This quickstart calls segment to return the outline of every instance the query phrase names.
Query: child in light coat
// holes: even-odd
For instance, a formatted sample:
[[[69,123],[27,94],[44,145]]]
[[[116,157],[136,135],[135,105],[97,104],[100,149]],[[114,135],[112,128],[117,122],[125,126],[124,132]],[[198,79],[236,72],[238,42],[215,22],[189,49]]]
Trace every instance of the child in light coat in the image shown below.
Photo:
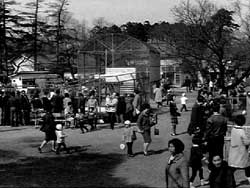
[[[134,157],[133,150],[132,152],[133,141],[135,141],[137,139],[136,136],[137,127],[135,126],[131,126],[131,122],[128,120],[127,119],[124,123],[125,127],[123,134],[123,141],[126,143],[127,147],[127,153],[128,157]]]
[[[66,135],[64,134],[62,124],[57,124],[56,126],[56,130],[57,142],[56,140],[57,144],[56,154],[60,154],[61,145],[62,146],[63,146],[65,151],[67,151],[67,154],[69,152],[67,148],[65,143],[65,139]]]

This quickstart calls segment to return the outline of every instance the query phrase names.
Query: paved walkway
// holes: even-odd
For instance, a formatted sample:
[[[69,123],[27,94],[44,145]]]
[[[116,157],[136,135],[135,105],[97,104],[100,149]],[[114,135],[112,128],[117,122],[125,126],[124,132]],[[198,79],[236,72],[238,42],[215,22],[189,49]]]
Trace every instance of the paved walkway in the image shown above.
[[[127,158],[124,151],[120,150],[119,146],[123,129],[117,126],[116,130],[111,130],[105,125],[99,126],[99,130],[83,134],[77,129],[66,129],[65,131],[68,136],[66,140],[67,145],[71,148],[71,154],[65,154],[63,153],[59,156],[50,151],[50,145],[45,147],[42,154],[38,153],[37,149],[44,137],[43,133],[33,127],[19,127],[15,128],[9,127],[0,127],[0,187],[82,187],[86,186],[97,187],[165,187],[164,168],[165,168],[167,152],[167,143],[172,138],[170,135],[170,119],[167,107],[163,107],[161,115],[159,115],[159,122],[158,126],[160,130],[160,136],[153,136],[153,141],[150,148],[154,154],[146,157],[142,155],[142,147],[143,141],[140,134],[134,144],[133,149],[136,156],[133,158]],[[185,133],[190,117],[190,111],[182,113],[177,130],[178,134],[178,138],[182,139],[186,146],[186,151],[189,151],[191,144],[191,137]],[[238,188],[249,188],[249,185],[244,185],[244,175],[243,171],[236,171],[236,176],[237,184],[241,184]],[[190,110],[194,99],[192,98],[188,107]],[[198,177],[194,185],[199,186]],[[205,177],[208,177],[208,172],[205,168]],[[188,94],[189,98],[195,94]]]

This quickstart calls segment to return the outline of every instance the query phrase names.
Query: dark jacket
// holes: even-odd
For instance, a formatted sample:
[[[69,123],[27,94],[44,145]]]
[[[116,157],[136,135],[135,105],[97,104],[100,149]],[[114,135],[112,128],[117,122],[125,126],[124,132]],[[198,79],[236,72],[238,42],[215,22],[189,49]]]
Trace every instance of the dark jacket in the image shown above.
[[[47,112],[43,118],[43,123],[40,129],[43,132],[47,133],[51,133],[55,132],[56,128],[56,125],[54,116],[51,114],[53,113]]]
[[[126,105],[125,98],[123,97],[119,97],[118,100],[117,107],[117,111],[116,112],[119,116],[121,114],[125,114],[126,110]]]
[[[219,168],[212,167],[211,170],[210,177],[209,175],[210,188],[234,188],[236,187],[235,178],[234,180],[234,175],[231,169],[226,162],[223,161],[221,167]]]
[[[170,104],[170,112],[171,116],[180,116],[180,112],[179,114],[178,109],[175,102],[173,101],[171,101]]]
[[[43,97],[42,98],[42,105],[44,110],[47,111],[51,111],[52,106],[50,100],[45,96]]]
[[[205,140],[214,139],[216,137],[221,137],[226,135],[227,129],[227,119],[221,115],[219,114],[217,115],[213,114],[209,119],[208,117],[206,128],[204,138],[205,136]]]
[[[24,110],[28,110],[28,112],[31,108],[31,105],[27,96],[28,95],[22,95],[21,98],[21,109]]]
[[[190,135],[194,133],[197,127],[200,128],[201,131],[204,130],[205,125],[204,114],[204,107],[201,105],[197,103],[196,102],[192,108],[191,117],[190,122],[188,128],[188,132]]]
[[[167,188],[189,188],[189,172],[188,163],[183,153],[180,153],[179,155],[178,153],[172,161],[169,161],[170,157],[170,155],[167,159],[167,163],[165,171],[166,185]]]
[[[55,95],[51,98],[52,110],[54,113],[61,113],[63,110],[63,97],[59,95]]]
[[[152,126],[150,120],[150,115],[147,114],[143,111],[139,116],[137,121],[137,125],[139,129],[143,131],[148,130],[150,130],[151,126]]]

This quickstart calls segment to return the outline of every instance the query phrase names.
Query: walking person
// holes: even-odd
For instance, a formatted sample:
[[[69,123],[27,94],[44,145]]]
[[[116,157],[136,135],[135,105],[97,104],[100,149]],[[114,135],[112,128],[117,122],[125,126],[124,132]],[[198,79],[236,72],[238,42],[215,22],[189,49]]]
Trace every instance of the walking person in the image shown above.
[[[172,127],[172,131],[171,136],[175,136],[176,134],[176,127],[178,123],[178,116],[180,116],[180,113],[178,111],[177,104],[176,106],[175,100],[176,96],[174,95],[172,95],[172,100],[170,102],[170,111],[171,119]]]
[[[156,104],[157,102],[157,108],[161,107],[162,105],[163,96],[161,95],[163,95],[162,90],[164,89],[160,86],[159,82],[156,86],[156,88],[155,88],[153,93],[155,94],[155,99],[154,97]]]
[[[68,151],[65,141],[65,138],[66,136],[63,131],[63,126],[61,124],[57,124],[56,127],[56,132],[55,130],[57,139],[56,141],[57,143],[56,154],[60,154],[60,150],[63,145],[65,151],[68,153],[69,153],[69,149]]]
[[[185,147],[184,143],[180,140],[176,138],[174,138],[168,142],[168,147],[170,154],[168,158],[167,163],[165,170],[165,174],[166,186],[168,188],[189,188],[189,173],[188,162],[186,158],[183,153]]]
[[[127,153],[128,157],[134,157],[133,150],[132,151],[133,143],[137,138],[136,135],[137,128],[135,126],[131,126],[131,122],[128,120],[127,119],[124,123],[125,127],[123,134],[123,141],[126,143],[127,147]]]
[[[56,151],[55,144],[57,138],[56,135],[55,131],[56,129],[55,119],[51,111],[47,111],[44,117],[43,118],[43,123],[40,129],[41,131],[45,133],[45,138],[44,140],[38,148],[38,150],[41,154],[42,150],[42,148],[49,142],[51,141],[52,145],[52,151]]]
[[[181,113],[183,110],[187,111],[187,105],[186,107],[187,103],[188,98],[187,98],[185,93],[182,93],[182,95],[180,99],[180,102],[182,106],[180,110]]]
[[[229,156],[228,160],[229,166],[233,168],[233,171],[236,171],[238,169],[244,169],[245,171],[245,175],[250,185],[250,160],[248,150],[250,144],[250,140],[246,135],[246,133],[242,126],[245,124],[246,120],[245,116],[240,114],[236,116],[234,122],[235,120],[236,125],[232,128],[231,135],[231,141],[229,151]]]
[[[212,158],[211,171],[209,176],[209,180],[210,188],[236,188],[235,178],[234,177],[232,169],[229,167],[226,161],[223,161],[223,157],[218,154],[214,154],[211,158]]]
[[[144,142],[143,146],[143,150],[144,156],[148,156],[149,155],[148,150],[149,147],[151,142],[152,142],[151,135],[151,128],[153,125],[150,120],[151,110],[150,105],[147,103],[146,103],[142,105],[142,111],[138,118],[137,123],[138,128],[138,132],[140,132],[142,134]]]

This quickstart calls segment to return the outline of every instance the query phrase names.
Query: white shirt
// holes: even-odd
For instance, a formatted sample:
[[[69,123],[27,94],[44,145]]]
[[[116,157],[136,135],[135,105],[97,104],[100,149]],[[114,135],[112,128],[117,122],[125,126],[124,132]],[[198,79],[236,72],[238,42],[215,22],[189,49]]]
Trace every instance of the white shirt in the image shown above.
[[[186,104],[186,101],[189,99],[187,97],[183,96],[180,98],[181,104]]]

